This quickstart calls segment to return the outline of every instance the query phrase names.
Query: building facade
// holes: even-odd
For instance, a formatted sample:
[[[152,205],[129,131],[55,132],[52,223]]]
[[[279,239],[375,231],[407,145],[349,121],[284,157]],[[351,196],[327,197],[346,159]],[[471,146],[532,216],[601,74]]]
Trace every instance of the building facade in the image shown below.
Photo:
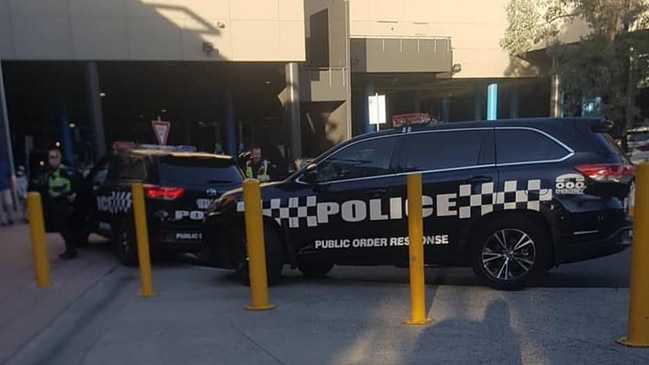
[[[498,46],[506,27],[505,8],[509,0],[459,0],[452,2],[437,0],[141,0],[0,0],[0,61],[4,77],[0,88],[7,107],[0,116],[11,137],[15,162],[29,163],[31,151],[59,143],[67,159],[96,160],[116,140],[155,141],[150,121],[159,119],[171,121],[169,144],[192,144],[209,151],[219,142],[230,155],[253,145],[261,145],[272,159],[285,160],[314,155],[354,135],[378,128],[369,124],[368,97],[377,94],[386,95],[387,116],[409,112],[426,112],[443,121],[485,119],[489,108],[499,117],[549,115],[550,86],[546,59],[533,64],[509,56]],[[496,85],[496,92],[487,96],[488,85]]]

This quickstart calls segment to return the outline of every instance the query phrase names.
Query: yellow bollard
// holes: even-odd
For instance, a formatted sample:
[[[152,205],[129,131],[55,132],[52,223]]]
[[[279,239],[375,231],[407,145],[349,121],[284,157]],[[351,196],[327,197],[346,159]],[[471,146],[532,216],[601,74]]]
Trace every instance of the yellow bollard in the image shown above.
[[[629,293],[629,311],[627,336],[619,339],[618,343],[632,347],[649,347],[649,264],[649,225],[645,224],[649,216],[649,163],[642,163],[636,167],[636,182],[635,187],[633,235],[631,266],[631,273]]]
[[[249,310],[266,310],[273,309],[275,306],[269,303],[267,280],[266,261],[261,201],[261,197],[259,181],[252,179],[246,179],[243,184],[244,208],[247,247],[249,260],[248,264],[250,281],[251,297],[251,304],[245,308]]]
[[[141,290],[139,295],[143,297],[150,297],[157,294],[153,291],[151,265],[150,257],[148,231],[145,206],[144,192],[142,183],[134,183],[131,187],[133,199],[133,210],[135,225],[137,244],[139,266],[141,281]]]
[[[409,320],[403,322],[412,325],[424,325],[433,321],[426,317],[425,298],[424,263],[423,244],[423,229],[422,206],[422,177],[421,173],[407,175],[408,222],[409,234],[409,256],[410,278],[411,316]]]
[[[34,269],[36,281],[38,287],[48,287],[51,283],[48,257],[47,252],[44,221],[41,197],[40,193],[36,192],[29,192],[27,198],[32,251],[34,264]]]

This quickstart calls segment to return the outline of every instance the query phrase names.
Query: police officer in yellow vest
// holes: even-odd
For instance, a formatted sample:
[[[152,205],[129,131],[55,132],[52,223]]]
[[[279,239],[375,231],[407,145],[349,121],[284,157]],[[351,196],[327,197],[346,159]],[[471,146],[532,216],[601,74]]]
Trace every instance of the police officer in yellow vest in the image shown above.
[[[269,161],[262,158],[261,148],[256,146],[251,149],[250,159],[246,162],[245,167],[245,174],[247,178],[254,178],[262,182],[268,182],[272,180],[277,174],[276,170],[277,170],[276,166]]]
[[[38,178],[37,183],[42,196],[46,226],[47,232],[59,232],[62,236],[65,242],[65,251],[58,256],[64,259],[71,259],[77,256],[76,246],[74,240],[74,230],[75,228],[71,219],[74,207],[74,203],[77,196],[76,190],[79,181],[74,170],[70,169],[61,163],[62,156],[60,149],[55,148],[48,150],[48,164],[46,170],[42,172]]]

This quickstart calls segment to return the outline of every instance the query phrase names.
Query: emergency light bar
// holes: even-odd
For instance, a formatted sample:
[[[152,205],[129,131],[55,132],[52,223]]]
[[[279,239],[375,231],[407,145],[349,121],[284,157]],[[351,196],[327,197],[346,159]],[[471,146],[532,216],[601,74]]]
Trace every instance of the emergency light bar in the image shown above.
[[[394,115],[392,118],[392,123],[394,128],[396,128],[408,125],[424,125],[429,124],[432,120],[429,114],[425,113],[410,113],[406,114]]]
[[[137,144],[132,141],[115,141],[112,145],[113,149],[117,151],[127,151],[135,149],[142,149],[157,150],[173,152],[197,152],[197,146],[185,145],[171,146],[167,145],[145,144]]]

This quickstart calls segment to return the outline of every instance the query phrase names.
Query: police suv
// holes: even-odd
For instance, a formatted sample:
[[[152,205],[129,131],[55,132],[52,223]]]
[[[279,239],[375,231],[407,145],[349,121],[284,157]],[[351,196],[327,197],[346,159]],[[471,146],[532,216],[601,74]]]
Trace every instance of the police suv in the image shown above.
[[[137,252],[133,218],[131,185],[136,182],[143,183],[150,245],[153,252],[166,252],[200,253],[203,247],[203,232],[202,225],[205,210],[213,199],[218,197],[225,191],[241,186],[243,179],[241,171],[230,156],[195,152],[195,148],[191,146],[163,146],[122,144],[112,153],[103,158],[89,173],[83,199],[90,230],[112,239],[118,257],[124,265],[137,265]]]
[[[634,167],[606,133],[611,124],[602,120],[579,118],[550,119],[545,118],[449,123],[414,123],[427,120],[417,114],[393,118],[396,128],[358,136],[332,148],[283,181],[261,185],[269,285],[278,282],[285,263],[311,277],[325,276],[335,265],[408,265],[408,243],[406,174],[421,173],[423,182],[423,240],[426,264],[471,267],[484,284],[501,289],[520,289],[532,278],[556,265],[609,255],[625,249],[630,245],[631,222],[627,214],[627,197],[634,178]],[[243,280],[247,277],[242,191],[238,189],[225,193],[209,207],[206,218],[206,243],[217,266],[238,270]]]

